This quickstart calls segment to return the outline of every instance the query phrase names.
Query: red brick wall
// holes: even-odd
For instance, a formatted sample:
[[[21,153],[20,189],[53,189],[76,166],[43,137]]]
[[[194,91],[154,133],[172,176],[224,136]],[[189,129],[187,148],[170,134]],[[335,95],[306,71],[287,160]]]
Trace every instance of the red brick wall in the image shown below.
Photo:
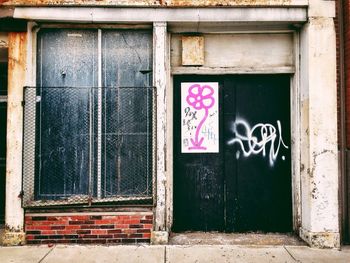
[[[62,243],[98,243],[102,244],[119,243],[149,243],[153,220],[152,214],[139,213],[131,214],[123,214],[109,215],[103,214],[99,215],[93,214],[94,215],[75,214],[69,215],[51,214],[26,214],[25,219],[25,228],[27,244],[39,244]]]
[[[336,32],[336,50],[337,70],[337,118],[337,124],[338,130],[337,128],[338,134],[338,147],[340,147],[341,132],[340,128],[341,112],[340,90],[340,51],[339,24],[338,4],[338,1],[340,1],[340,0],[336,0],[336,16],[334,20]]]
[[[346,114],[345,118],[346,124],[345,122],[346,136],[346,147],[350,150],[350,16],[349,18],[350,13],[350,9],[349,0],[343,0],[341,7],[344,13],[343,14],[344,46],[344,64],[345,84],[344,82],[345,88],[345,102],[346,106],[345,113]],[[339,19],[338,8],[336,14],[335,22],[337,37],[337,83],[338,91],[337,95],[338,103],[338,132],[339,144],[341,139],[340,134],[340,46],[339,23],[340,23]],[[335,1],[339,2],[340,0]]]
[[[350,148],[350,71],[349,73],[350,67],[350,19],[349,14],[350,14],[349,10],[350,8],[349,4],[349,0],[345,0],[344,3],[343,7],[344,13],[344,35],[345,33],[344,40],[344,53],[345,59],[344,57],[345,63],[345,75],[346,97],[346,122],[347,148]]]

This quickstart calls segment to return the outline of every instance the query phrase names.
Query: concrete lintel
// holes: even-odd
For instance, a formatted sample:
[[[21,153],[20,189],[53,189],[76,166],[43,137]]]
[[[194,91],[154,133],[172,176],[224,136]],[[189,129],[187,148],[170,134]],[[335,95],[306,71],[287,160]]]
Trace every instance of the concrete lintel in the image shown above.
[[[183,75],[185,74],[190,75],[194,74],[194,75],[198,74],[203,75],[210,75],[231,74],[291,74],[295,73],[295,66],[275,67],[264,67],[248,68],[236,67],[238,68],[230,67],[223,68],[217,67],[200,67],[173,67],[171,71],[172,75]]]
[[[206,8],[104,8],[70,7],[15,7],[14,18],[18,18],[39,21],[52,21],[98,23],[104,23],[127,22],[131,23],[154,22],[248,22],[254,22],[258,21],[263,22],[286,22],[295,23],[307,21],[307,11],[305,7],[294,7],[284,8],[280,7],[254,8],[234,8],[230,7],[224,8],[214,8],[210,7]]]
[[[311,232],[302,228],[300,228],[299,234],[302,239],[306,242],[312,247],[319,248],[339,248],[340,246],[340,236],[338,232]]]

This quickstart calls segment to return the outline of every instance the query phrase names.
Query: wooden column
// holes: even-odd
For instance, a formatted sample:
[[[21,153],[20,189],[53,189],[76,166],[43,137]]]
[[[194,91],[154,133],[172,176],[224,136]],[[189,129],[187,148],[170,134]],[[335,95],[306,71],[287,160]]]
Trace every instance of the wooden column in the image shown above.
[[[26,79],[27,42],[27,32],[17,32],[15,33],[9,33],[8,38],[9,46],[8,51],[9,55],[8,66],[8,98],[7,121],[7,149],[6,172],[6,197],[5,220],[5,230],[4,245],[19,245],[24,243],[24,211],[21,205],[22,173],[22,147],[23,125],[23,110],[22,106],[23,94],[23,89]]]

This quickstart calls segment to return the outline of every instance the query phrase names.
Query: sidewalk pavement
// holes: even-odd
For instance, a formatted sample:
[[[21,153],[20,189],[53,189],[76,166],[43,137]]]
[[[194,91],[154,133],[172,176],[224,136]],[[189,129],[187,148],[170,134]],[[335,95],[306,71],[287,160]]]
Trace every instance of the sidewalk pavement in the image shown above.
[[[137,246],[133,245],[104,246],[100,245],[57,245],[52,247],[44,246],[0,247],[0,263],[59,263],[63,262],[86,263],[102,262],[115,263],[202,263],[210,262],[221,263],[236,262],[234,263],[248,262],[261,263],[270,262],[287,262],[344,263],[350,263],[350,247],[344,247],[341,251],[326,249],[314,249],[304,246],[251,246],[229,245],[171,245],[161,246],[141,245]]]

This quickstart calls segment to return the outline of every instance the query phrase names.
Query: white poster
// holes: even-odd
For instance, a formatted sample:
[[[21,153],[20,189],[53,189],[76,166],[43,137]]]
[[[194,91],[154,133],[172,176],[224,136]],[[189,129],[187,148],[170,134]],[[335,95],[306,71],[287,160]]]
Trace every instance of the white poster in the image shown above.
[[[190,82],[186,83],[181,83],[181,133],[182,153],[219,153],[219,117],[218,106],[219,102],[218,97],[219,88],[217,82]]]

